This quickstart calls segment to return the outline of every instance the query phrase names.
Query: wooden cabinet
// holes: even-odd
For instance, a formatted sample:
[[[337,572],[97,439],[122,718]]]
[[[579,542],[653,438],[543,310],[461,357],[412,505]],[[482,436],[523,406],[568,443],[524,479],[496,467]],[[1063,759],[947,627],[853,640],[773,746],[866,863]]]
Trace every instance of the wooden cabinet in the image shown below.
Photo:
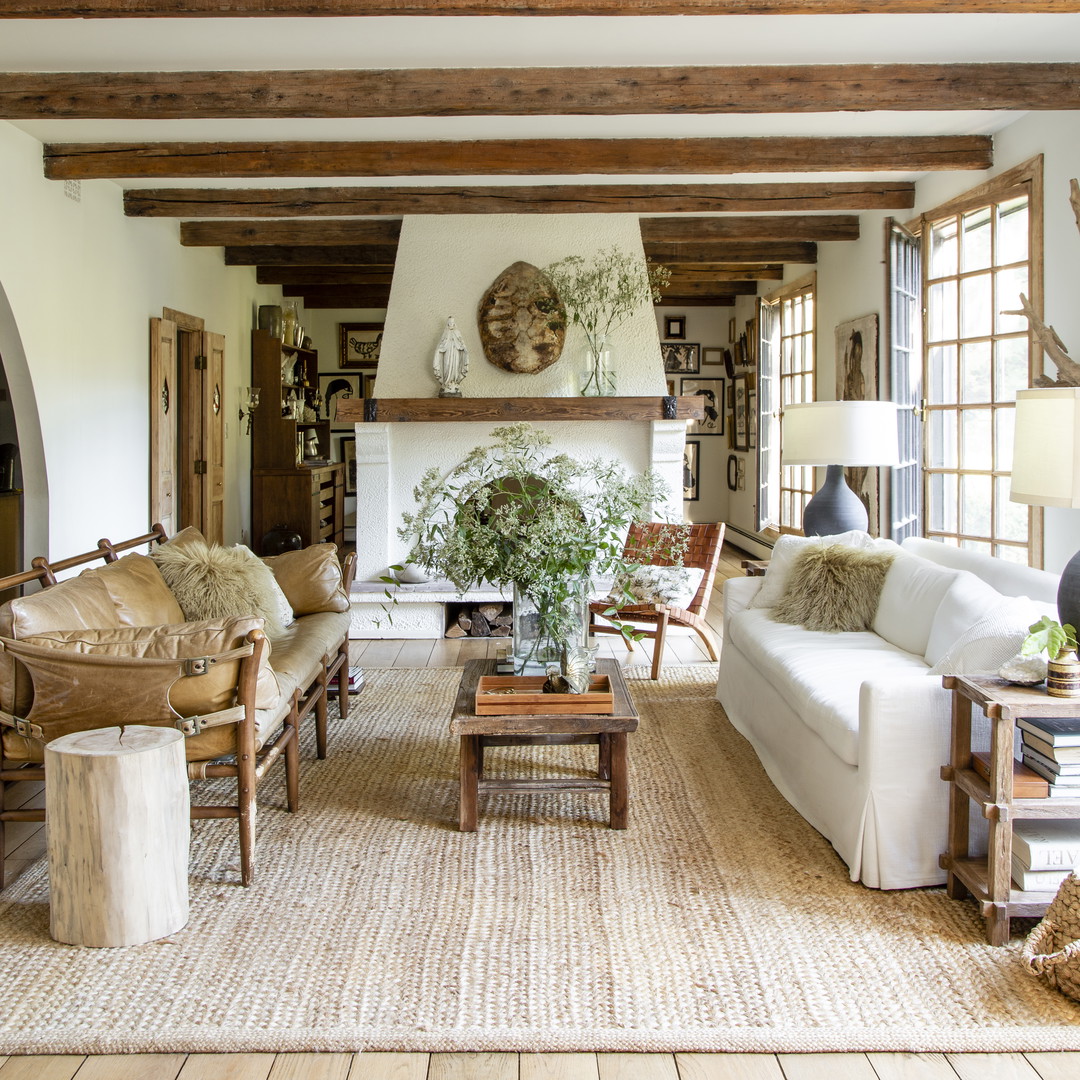
[[[305,545],[325,541],[343,545],[344,465],[330,462],[330,421],[321,418],[317,394],[319,385],[317,352],[285,345],[262,329],[252,333],[252,385],[260,388],[260,403],[252,418],[252,547],[261,555],[261,538],[270,530],[283,525],[299,533]],[[312,439],[316,440],[314,454],[307,448]]]

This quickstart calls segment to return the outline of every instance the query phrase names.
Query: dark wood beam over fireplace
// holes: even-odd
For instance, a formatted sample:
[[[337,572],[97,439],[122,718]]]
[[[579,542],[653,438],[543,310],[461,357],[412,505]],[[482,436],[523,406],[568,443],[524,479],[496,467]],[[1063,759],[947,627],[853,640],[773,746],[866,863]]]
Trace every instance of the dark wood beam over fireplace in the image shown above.
[[[53,143],[44,148],[45,176],[56,179],[189,177],[193,178],[343,176],[578,174],[714,174],[759,172],[987,170],[992,164],[992,139],[983,135],[935,136],[718,138],[519,139],[335,142],[276,142]]]

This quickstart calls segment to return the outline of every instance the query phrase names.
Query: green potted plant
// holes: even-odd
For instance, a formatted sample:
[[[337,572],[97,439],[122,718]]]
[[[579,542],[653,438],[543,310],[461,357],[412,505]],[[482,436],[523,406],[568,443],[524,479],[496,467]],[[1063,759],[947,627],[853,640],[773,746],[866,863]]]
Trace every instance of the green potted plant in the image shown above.
[[[1048,656],[1046,682],[1048,696],[1071,697],[1080,696],[1080,660],[1077,656],[1078,643],[1076,628],[1069,623],[1062,624],[1044,615],[1037,623],[1030,625],[1028,634],[1021,646],[1021,656],[1036,656],[1045,651]]]
[[[613,577],[632,568],[623,557],[623,539],[632,522],[646,517],[665,493],[663,484],[653,472],[629,476],[617,463],[605,459],[582,460],[548,451],[552,438],[525,422],[494,429],[491,444],[475,447],[462,462],[446,472],[430,468],[414,491],[417,509],[404,515],[399,535],[411,543],[409,560],[452,582],[462,593],[484,582],[503,588],[513,587],[515,671],[543,669],[550,661],[561,661],[565,649],[583,644],[587,621],[588,594],[593,577]],[[679,560],[686,546],[686,528],[677,524],[665,531],[664,548]]]
[[[588,357],[581,392],[585,396],[609,396],[615,394],[616,382],[610,363],[610,336],[636,309],[660,301],[662,290],[670,281],[670,273],[665,267],[650,263],[616,247],[599,251],[590,262],[581,256],[569,256],[544,268],[544,273],[552,282],[572,323],[579,325],[586,336]]]

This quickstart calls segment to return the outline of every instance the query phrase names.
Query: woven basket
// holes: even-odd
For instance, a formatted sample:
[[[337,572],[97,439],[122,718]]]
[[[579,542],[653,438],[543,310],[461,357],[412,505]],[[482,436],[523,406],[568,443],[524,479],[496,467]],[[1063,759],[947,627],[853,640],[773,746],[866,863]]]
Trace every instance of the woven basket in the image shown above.
[[[1045,979],[1048,984],[1073,999],[1080,1000],[1080,879],[1074,871],[1061,884],[1044,917],[1028,936],[1021,952],[1022,961],[1034,976]]]

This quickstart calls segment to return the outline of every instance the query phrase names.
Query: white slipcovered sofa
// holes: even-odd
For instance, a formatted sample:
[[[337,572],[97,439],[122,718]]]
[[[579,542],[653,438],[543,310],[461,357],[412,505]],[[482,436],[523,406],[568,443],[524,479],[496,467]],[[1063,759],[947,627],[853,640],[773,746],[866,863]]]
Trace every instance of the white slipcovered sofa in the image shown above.
[[[724,586],[724,635],[716,695],[736,729],[750,741],[767,773],[785,799],[832,843],[856,882],[883,889],[931,886],[945,881],[937,860],[946,847],[947,789],[938,772],[949,759],[950,697],[942,685],[942,674],[991,672],[1016,651],[1028,625],[1046,613],[1056,617],[1056,575],[916,537],[900,545],[846,533],[843,542],[897,551],[887,573],[872,631],[839,633],[814,631],[772,620],[769,612],[782,592],[802,538],[780,538],[765,576],[729,579]]]

